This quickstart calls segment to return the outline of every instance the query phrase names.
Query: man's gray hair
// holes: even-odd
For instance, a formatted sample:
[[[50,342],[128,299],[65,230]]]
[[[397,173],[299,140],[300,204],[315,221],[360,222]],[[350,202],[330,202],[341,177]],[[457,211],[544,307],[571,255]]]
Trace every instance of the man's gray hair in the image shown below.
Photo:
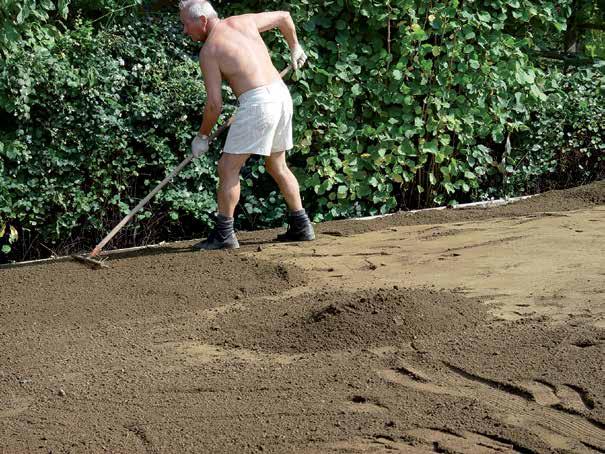
[[[205,0],[181,0],[179,4],[180,10],[185,11],[187,15],[191,18],[198,18],[204,16],[208,19],[215,18],[219,18],[217,13],[212,6],[209,1]]]

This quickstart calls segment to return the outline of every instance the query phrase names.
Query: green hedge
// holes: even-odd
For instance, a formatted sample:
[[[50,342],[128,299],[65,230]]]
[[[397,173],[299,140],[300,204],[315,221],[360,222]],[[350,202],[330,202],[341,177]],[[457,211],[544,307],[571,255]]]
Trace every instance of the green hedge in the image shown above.
[[[516,146],[512,148],[510,158],[512,170],[506,181],[506,188],[510,194],[534,193],[552,189],[561,189],[588,183],[592,181],[605,178],[605,76],[603,72],[604,65],[600,64],[596,66],[565,71],[553,69],[549,76],[548,100],[540,105],[538,110],[532,112],[528,130],[516,138]]]
[[[287,80],[295,102],[295,148],[289,159],[301,183],[305,204],[316,221],[480,199],[505,190],[506,140],[531,126],[531,115],[547,102],[545,74],[527,57],[535,34],[562,31],[570,2],[523,1],[517,0],[475,2],[439,1],[429,4],[420,1],[302,0],[294,2],[214,2],[221,14],[288,8],[297,24],[299,36],[310,57],[307,67]],[[43,254],[46,248],[63,252],[93,245],[188,152],[190,138],[199,125],[205,92],[196,60],[196,49],[182,34],[176,11],[124,10],[130,13],[119,19],[120,2],[112,1],[94,12],[95,22],[77,17],[85,14],[73,7],[64,21],[66,1],[56,3],[33,34],[30,23],[12,24],[22,38],[0,37],[5,43],[0,71],[0,224],[16,227],[22,241],[12,257]],[[214,207],[216,154],[195,163],[155,199],[112,245],[138,244],[152,240],[203,235]],[[242,201],[237,220],[241,228],[281,225],[285,211],[284,203],[262,168],[262,160],[252,159],[243,173]],[[277,68],[289,63],[286,44],[275,31],[266,35]],[[233,96],[226,90],[226,106],[233,106]]]
[[[79,241],[91,244],[111,225],[116,223],[142,195],[150,191],[167,172],[185,157],[190,147],[190,137],[204,101],[204,89],[198,66],[192,57],[195,49],[187,46],[174,18],[143,18],[125,25],[95,31],[88,22],[76,23],[73,29],[45,40],[33,39],[15,46],[3,66],[0,99],[5,121],[11,125],[0,130],[0,217],[29,231],[32,239],[37,237],[52,249],[66,247],[61,243]],[[171,224],[179,231],[177,220],[182,213],[195,218],[200,226],[206,225],[215,204],[212,192],[216,184],[214,159],[197,161],[181,174],[178,185],[167,188],[137,219],[137,229],[124,230],[128,235],[124,242],[145,240],[159,224]]]

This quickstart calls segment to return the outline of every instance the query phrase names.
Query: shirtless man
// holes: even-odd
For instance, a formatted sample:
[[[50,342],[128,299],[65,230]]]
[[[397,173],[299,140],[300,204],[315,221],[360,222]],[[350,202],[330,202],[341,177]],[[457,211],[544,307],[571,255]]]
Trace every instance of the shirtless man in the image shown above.
[[[292,148],[292,101],[289,91],[272,63],[269,53],[260,33],[278,27],[290,47],[293,68],[298,69],[305,62],[307,57],[298,42],[294,24],[288,12],[270,12],[255,14],[247,14],[220,19],[210,3],[204,0],[183,0],[180,4],[180,17],[184,27],[184,32],[194,40],[204,42],[199,58],[207,94],[202,123],[198,133],[192,143],[192,155],[197,158],[208,151],[208,136],[217,122],[222,108],[221,82],[224,78],[238,97],[239,106],[234,122],[230,128],[222,155],[218,164],[219,186],[217,195],[218,211],[216,226],[207,239],[195,245],[197,249],[208,250],[240,247],[233,228],[235,209],[240,197],[240,169],[251,154],[266,156],[265,167],[277,184],[289,209],[289,226],[286,233],[278,236],[279,241],[309,241],[315,238],[313,227],[302,205],[298,182],[288,167],[285,158],[286,151]]]

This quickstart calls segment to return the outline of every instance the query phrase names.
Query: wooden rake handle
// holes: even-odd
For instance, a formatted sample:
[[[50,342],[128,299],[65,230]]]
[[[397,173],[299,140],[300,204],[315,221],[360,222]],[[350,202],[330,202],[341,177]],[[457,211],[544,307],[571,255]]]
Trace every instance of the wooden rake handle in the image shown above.
[[[104,247],[132,218],[139,211],[167,184],[177,175],[178,175],[185,166],[190,163],[194,156],[189,155],[167,176],[143,199],[138,203],[136,207],[132,209],[92,251],[89,255],[90,258],[98,255]],[[233,115],[212,134],[208,138],[209,144],[213,142],[220,134],[232,124],[235,119],[235,115]],[[280,74],[280,78],[284,77],[292,67],[290,63]]]

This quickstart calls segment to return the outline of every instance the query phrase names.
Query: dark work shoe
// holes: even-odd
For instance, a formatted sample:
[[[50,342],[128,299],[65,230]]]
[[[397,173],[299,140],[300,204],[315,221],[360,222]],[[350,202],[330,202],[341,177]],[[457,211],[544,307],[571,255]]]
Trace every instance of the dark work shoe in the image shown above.
[[[235,249],[239,249],[239,243],[234,232],[232,232],[223,238],[217,230],[213,230],[209,235],[207,239],[196,244],[192,246],[194,249],[203,250]]]
[[[282,242],[311,241],[315,239],[315,235],[313,226],[304,210],[289,214],[288,228],[286,232],[277,236],[277,240]]]

